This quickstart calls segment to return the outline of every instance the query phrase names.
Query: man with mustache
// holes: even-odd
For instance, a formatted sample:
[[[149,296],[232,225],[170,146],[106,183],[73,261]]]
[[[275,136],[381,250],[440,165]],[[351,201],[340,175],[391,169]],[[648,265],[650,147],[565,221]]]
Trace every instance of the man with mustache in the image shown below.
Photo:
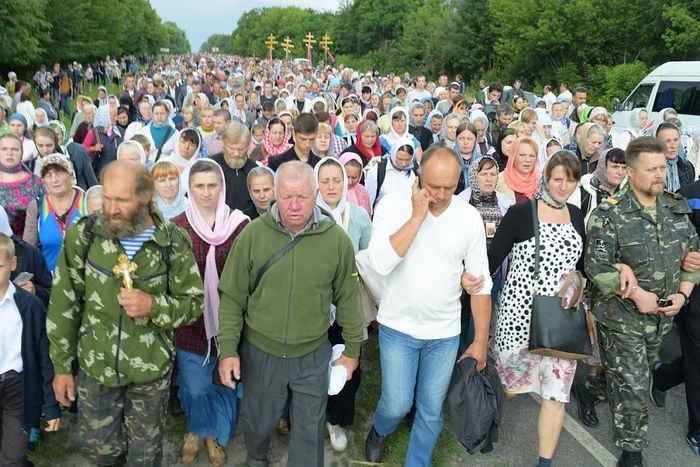
[[[649,419],[648,404],[650,381],[650,366],[657,361],[662,338],[672,328],[673,318],[688,301],[695,285],[700,279],[700,272],[689,273],[681,270],[681,262],[686,253],[699,250],[698,236],[688,216],[692,212],[686,198],[664,190],[667,179],[666,143],[659,138],[639,137],[628,145],[626,155],[629,189],[599,205],[589,217],[585,258],[585,272],[593,284],[592,309],[596,317],[599,348],[613,417],[614,441],[623,452],[617,466],[643,466],[642,451],[648,444],[647,435]],[[625,291],[619,273],[623,264],[632,268],[638,284]],[[591,394],[579,394],[589,404],[593,403]]]
[[[193,255],[190,240],[182,230],[165,220],[153,204],[154,183],[147,169],[139,163],[124,160],[110,163],[102,173],[104,203],[102,212],[82,219],[68,230],[55,272],[47,323],[51,356],[56,371],[53,386],[58,402],[69,407],[78,392],[79,428],[82,454],[92,463],[99,465],[162,465],[162,442],[174,354],[174,329],[181,325],[191,323],[203,312],[203,287]],[[76,358],[80,368],[76,379],[72,373],[72,363]],[[130,270],[130,282],[119,272],[119,268]]]

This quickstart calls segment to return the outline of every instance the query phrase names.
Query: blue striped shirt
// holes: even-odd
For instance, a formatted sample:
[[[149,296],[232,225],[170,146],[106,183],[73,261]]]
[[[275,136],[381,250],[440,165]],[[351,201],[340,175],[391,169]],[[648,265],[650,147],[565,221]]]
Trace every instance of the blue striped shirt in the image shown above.
[[[138,252],[145,242],[151,239],[156,229],[155,225],[150,227],[137,235],[130,237],[124,237],[119,239],[121,244],[124,249],[129,261],[132,261],[134,256]]]

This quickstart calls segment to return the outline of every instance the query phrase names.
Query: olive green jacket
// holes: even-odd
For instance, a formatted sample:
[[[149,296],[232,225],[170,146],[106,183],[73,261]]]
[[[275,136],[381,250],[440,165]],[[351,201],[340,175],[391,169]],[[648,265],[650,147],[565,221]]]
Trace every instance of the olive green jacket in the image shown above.
[[[615,198],[610,198],[599,205],[591,214],[587,227],[587,245],[585,253],[585,272],[594,285],[592,293],[593,310],[599,323],[620,332],[641,332],[649,326],[657,326],[661,320],[670,322],[672,318],[659,314],[643,314],[638,312],[633,301],[616,295],[621,288],[619,274],[614,264],[621,263],[630,266],[636,276],[639,286],[661,298],[677,292],[681,281],[697,283],[700,279],[700,272],[688,273],[681,270],[681,261],[687,251],[698,251],[699,243],[697,233],[689,217],[691,210],[686,199],[679,195],[665,192],[658,197],[656,204],[656,219],[645,210],[631,189],[626,189]]]

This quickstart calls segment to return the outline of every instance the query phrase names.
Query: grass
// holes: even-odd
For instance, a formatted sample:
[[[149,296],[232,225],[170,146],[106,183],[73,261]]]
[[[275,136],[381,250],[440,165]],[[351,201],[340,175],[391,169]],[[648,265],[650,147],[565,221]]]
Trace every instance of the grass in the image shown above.
[[[369,340],[364,343],[362,359],[362,381],[357,393],[355,422],[348,432],[348,449],[342,453],[335,453],[326,460],[328,466],[366,465],[364,454],[365,437],[371,426],[373,413],[376,407],[381,391],[378,339],[376,331],[370,335]],[[64,411],[61,430],[56,433],[43,433],[41,442],[29,458],[38,466],[50,466],[64,461],[78,451],[77,438],[77,416]],[[449,426],[449,420],[446,415],[446,421],[433,456],[433,465],[438,466],[459,465],[465,463],[458,460],[465,452]],[[383,466],[399,466],[403,465],[411,431],[406,423],[402,423],[394,434],[388,437]],[[187,428],[187,421],[184,416],[174,417],[168,416],[166,423],[165,443],[179,446]],[[166,454],[163,465],[173,465],[179,463],[179,448]]]
[[[381,391],[381,382],[377,333],[371,333],[369,340],[363,344],[362,370],[362,382],[358,390],[356,401],[356,416],[354,425],[349,435],[353,442],[348,444],[352,454],[352,458],[364,460],[364,449],[365,439],[372,423],[372,416],[377,404]],[[433,455],[433,464],[437,466],[456,465],[455,458],[458,454],[465,452],[452,431],[449,427],[449,421],[446,417],[445,426],[442,431]],[[410,428],[406,422],[400,424],[396,432],[388,437],[386,447],[384,459],[384,465],[398,466],[403,465],[408,446],[410,434]]]

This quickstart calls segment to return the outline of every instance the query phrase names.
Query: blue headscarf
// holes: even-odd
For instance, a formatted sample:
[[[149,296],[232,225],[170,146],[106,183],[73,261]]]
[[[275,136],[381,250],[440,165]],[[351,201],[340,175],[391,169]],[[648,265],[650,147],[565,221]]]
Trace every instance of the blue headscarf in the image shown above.
[[[23,114],[19,113],[15,113],[10,116],[8,120],[8,124],[14,120],[20,121],[24,126],[25,131],[24,132],[24,136],[28,138],[28,123],[26,118]]]

